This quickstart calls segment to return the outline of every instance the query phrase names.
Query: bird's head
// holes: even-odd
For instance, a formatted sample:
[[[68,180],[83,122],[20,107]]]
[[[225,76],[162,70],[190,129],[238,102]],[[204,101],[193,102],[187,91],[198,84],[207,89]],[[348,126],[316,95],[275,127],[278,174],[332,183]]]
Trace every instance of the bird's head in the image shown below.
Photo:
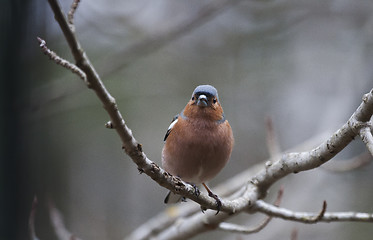
[[[207,118],[213,120],[219,120],[223,118],[223,110],[220,104],[217,89],[210,85],[201,85],[196,87],[193,93],[191,98],[184,110],[184,115],[188,117],[198,117]]]
[[[193,92],[191,99],[192,104],[197,106],[200,107],[212,107],[212,108],[216,107],[217,103],[219,103],[217,90],[212,86],[210,85],[201,85],[197,87],[196,88]]]

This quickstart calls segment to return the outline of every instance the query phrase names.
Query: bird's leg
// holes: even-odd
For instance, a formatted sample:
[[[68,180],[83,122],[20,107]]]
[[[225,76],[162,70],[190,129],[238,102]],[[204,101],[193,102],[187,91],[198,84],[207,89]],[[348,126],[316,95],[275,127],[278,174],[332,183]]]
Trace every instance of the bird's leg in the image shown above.
[[[187,182],[194,188],[194,194],[198,197],[200,195],[200,191],[197,186],[193,183],[191,183]],[[186,197],[183,196],[181,199],[182,202],[187,202]]]
[[[193,186],[194,190],[194,194],[198,197],[200,195],[200,191],[196,185],[192,183],[189,183]]]
[[[208,195],[211,197],[215,199],[217,205],[217,209],[216,216],[220,211],[220,209],[222,205],[220,198],[209,189],[205,183],[202,183],[205,188],[208,192]]]

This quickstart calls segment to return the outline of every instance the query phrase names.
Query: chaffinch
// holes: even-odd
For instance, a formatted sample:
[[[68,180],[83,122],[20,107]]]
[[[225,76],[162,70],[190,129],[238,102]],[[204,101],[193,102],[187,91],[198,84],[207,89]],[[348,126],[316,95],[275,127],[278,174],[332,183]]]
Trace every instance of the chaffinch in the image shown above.
[[[217,175],[227,163],[230,157],[234,143],[233,133],[229,124],[225,117],[219,101],[217,90],[212,85],[199,85],[194,91],[190,100],[180,114],[176,115],[170,125],[164,138],[165,144],[162,153],[162,164],[164,169],[173,175],[180,177],[183,180],[192,184],[198,184],[202,183],[208,192],[209,196],[216,200],[219,212],[221,202],[218,196],[212,193],[210,189],[204,183]],[[181,196],[175,194],[170,191],[164,201],[166,203],[174,203],[181,199]]]

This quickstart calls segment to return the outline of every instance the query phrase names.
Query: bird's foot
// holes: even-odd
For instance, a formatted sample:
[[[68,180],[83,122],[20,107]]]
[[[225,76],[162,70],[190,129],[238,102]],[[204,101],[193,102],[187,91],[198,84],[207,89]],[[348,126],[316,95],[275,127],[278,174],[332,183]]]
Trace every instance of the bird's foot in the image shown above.
[[[190,184],[193,186],[194,190],[194,194],[198,197],[200,195],[200,191],[195,184]]]
[[[222,203],[219,197],[215,194],[210,191],[211,192],[208,192],[210,197],[214,198],[216,202],[217,206],[217,211],[215,215],[217,215],[220,211],[222,204]]]
[[[213,198],[215,199],[217,207],[217,211],[215,215],[217,215],[220,211],[222,204],[222,203],[219,197],[210,190],[205,183],[202,183],[204,187],[205,187],[208,192],[208,195]],[[203,212],[204,212],[203,208],[202,211]]]

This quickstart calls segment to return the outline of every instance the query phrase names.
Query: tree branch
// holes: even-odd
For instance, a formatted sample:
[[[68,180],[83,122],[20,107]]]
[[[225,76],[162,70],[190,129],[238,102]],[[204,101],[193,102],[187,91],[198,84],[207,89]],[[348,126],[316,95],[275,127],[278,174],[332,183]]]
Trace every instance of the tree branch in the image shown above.
[[[43,53],[46,55],[53,61],[57,64],[60,65],[65,68],[70,70],[75,74],[76,74],[89,86],[86,75],[81,69],[74,64],[64,59],[59,56],[53,51],[48,48],[46,44],[46,41],[42,39],[39,37],[37,37],[37,41],[38,40],[40,44],[40,48],[41,48]]]
[[[298,238],[298,232],[297,228],[293,228],[291,234],[291,238],[289,239],[293,240],[297,240]]]
[[[57,236],[59,240],[79,240],[81,239],[77,237],[68,230],[67,229],[64,224],[62,216],[58,209],[57,209],[51,201],[49,201],[48,204],[49,213],[52,225]]]
[[[228,232],[244,234],[251,234],[256,233],[260,231],[265,228],[272,219],[272,217],[266,217],[263,222],[259,224],[259,225],[252,228],[236,224],[232,223],[228,223],[224,222],[220,223],[218,227],[218,230],[220,230]]]
[[[36,236],[35,227],[35,220],[37,205],[38,203],[37,198],[38,197],[34,196],[30,213],[29,220],[29,235],[31,240],[38,240],[40,239]]]
[[[251,234],[256,233],[260,231],[265,228],[272,219],[272,216],[268,215],[264,220],[264,221],[257,226],[252,228],[248,228],[248,227],[230,223],[227,223],[223,222],[218,225],[218,229],[221,230],[231,232],[246,234]],[[282,186],[278,192],[277,198],[274,204],[274,206],[279,206],[281,202],[284,190]]]
[[[277,136],[274,129],[273,124],[272,118],[268,117],[265,119],[266,125],[266,136],[267,148],[271,158],[275,159],[281,153],[281,149],[279,144]]]
[[[70,10],[68,14],[68,20],[69,24],[73,26],[74,24],[74,15],[79,4],[80,0],[74,0],[70,8]]]
[[[346,123],[329,138],[317,147],[307,152],[296,152],[283,155],[281,159],[275,162],[262,171],[253,178],[252,183],[260,189],[262,196],[259,198],[263,198],[266,194],[267,189],[276,181],[291,173],[295,173],[312,169],[318,167],[328,161],[348,145],[358,134],[362,125],[355,123],[360,122],[365,122],[369,121],[373,113],[373,88],[370,92],[364,95],[364,100]]]
[[[266,214],[272,216],[284,219],[289,220],[305,223],[328,222],[339,222],[343,221],[364,222],[373,222],[373,214],[354,212],[326,212],[326,202],[324,202],[322,210],[318,213],[300,212],[296,212],[283,208],[277,207],[271,204],[266,203],[262,200],[258,200],[255,204],[254,208],[258,211]]]
[[[363,127],[361,128],[359,134],[362,140],[365,144],[371,155],[373,156],[373,138],[371,128],[372,130],[371,126],[367,125],[369,126]]]

